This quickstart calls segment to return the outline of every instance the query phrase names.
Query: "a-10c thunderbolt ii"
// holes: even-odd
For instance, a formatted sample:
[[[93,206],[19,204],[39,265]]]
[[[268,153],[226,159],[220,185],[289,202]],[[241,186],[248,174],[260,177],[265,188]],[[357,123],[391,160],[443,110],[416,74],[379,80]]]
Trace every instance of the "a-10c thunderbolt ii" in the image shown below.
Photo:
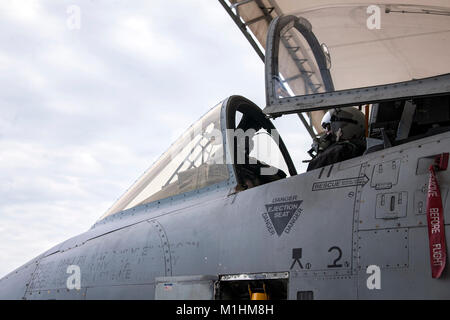
[[[447,0],[428,1],[426,6],[415,0],[402,1],[402,5],[381,1],[354,1],[219,0],[266,64],[266,105],[263,111],[244,97],[232,96],[215,106],[186,132],[88,231],[55,246],[0,280],[0,299],[355,299],[450,299],[450,278],[447,263],[447,246],[450,230],[448,153],[450,149],[450,7]],[[361,154],[298,174],[286,147],[269,118],[297,114],[312,138],[311,155],[316,159],[325,150],[321,120],[327,110],[349,110],[353,108],[364,113],[364,149]]]

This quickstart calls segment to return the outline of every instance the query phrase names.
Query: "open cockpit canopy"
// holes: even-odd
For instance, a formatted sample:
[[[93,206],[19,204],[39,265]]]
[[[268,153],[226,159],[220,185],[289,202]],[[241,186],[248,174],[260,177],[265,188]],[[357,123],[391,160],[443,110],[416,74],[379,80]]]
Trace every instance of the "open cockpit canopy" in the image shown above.
[[[450,70],[448,54],[450,50],[450,10],[418,6],[394,5],[374,6],[341,6],[330,8],[323,8],[301,13],[301,16],[287,16],[276,18],[269,30],[266,55],[266,70],[268,113],[276,111],[277,105],[290,104],[291,111],[310,111],[315,108],[336,106],[336,100],[322,101],[324,96],[316,94],[339,92],[351,89],[380,86],[448,74]],[[311,101],[302,105],[302,101],[291,98],[306,95],[316,95],[316,103],[311,106]],[[350,105],[355,103],[354,96],[347,93],[343,96],[348,98],[348,102],[343,99],[338,105]],[[441,92],[431,92],[427,89],[427,94]],[[404,97],[411,94],[405,91]],[[374,98],[368,98],[364,103]]]
[[[347,1],[306,0],[302,1],[278,0],[231,0],[227,10],[260,55],[265,56],[266,72],[266,114],[273,116],[289,113],[307,112],[352,104],[356,101],[362,103],[378,100],[380,91],[376,86],[409,82],[416,79],[424,79],[448,74],[450,70],[448,54],[450,50],[450,2],[446,0],[432,0],[428,1],[408,0],[397,3],[383,0],[374,2],[369,0]],[[383,94],[388,98],[406,97],[418,90],[414,83],[407,83],[404,91],[389,86]],[[433,81],[424,89],[431,94],[450,91],[448,77],[443,76],[440,86],[435,86]],[[316,119],[311,119],[316,130],[321,126],[319,122],[324,112],[319,111]],[[349,91],[360,88],[373,88],[373,90]],[[226,6],[226,1],[219,0]]]

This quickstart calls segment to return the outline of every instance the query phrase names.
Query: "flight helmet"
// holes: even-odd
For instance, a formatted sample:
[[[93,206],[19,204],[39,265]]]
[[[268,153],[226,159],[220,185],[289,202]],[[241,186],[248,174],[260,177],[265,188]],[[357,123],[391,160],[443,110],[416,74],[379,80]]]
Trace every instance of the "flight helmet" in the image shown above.
[[[364,137],[365,133],[365,117],[363,113],[356,108],[352,107],[348,107],[346,108],[342,108],[329,110],[322,118],[322,126],[328,133],[332,133],[335,137],[337,141],[345,140],[358,139]]]

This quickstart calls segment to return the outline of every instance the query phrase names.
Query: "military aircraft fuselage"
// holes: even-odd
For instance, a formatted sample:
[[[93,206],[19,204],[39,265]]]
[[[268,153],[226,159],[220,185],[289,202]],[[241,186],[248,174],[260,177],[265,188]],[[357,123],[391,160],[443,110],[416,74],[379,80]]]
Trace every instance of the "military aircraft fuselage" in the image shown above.
[[[283,281],[288,285],[273,287],[285,292],[274,293],[283,298],[293,299],[304,297],[317,299],[430,298],[450,298],[448,271],[439,279],[431,279],[426,212],[427,187],[429,176],[428,166],[438,154],[450,149],[450,132],[445,132],[308,172],[238,192],[230,192],[229,186],[215,187],[192,196],[162,203],[153,203],[124,211],[98,223],[88,231],[56,246],[9,274],[0,281],[0,299],[149,299],[170,297],[171,291],[179,293],[177,285],[198,286],[215,284],[214,297],[224,298],[219,289],[229,281],[260,279]],[[437,173],[444,206],[445,220],[450,221],[447,197],[450,176],[448,170]],[[68,266],[79,266],[79,288],[73,288],[75,272],[68,273]],[[450,230],[447,223],[445,228],[448,243]]]
[[[449,8],[387,3],[361,5],[329,3],[313,9],[308,1],[270,1],[272,8],[265,8],[262,1],[220,1],[265,63],[266,104],[264,111],[243,97],[233,96],[214,107],[186,132],[88,231],[53,247],[0,280],[0,299],[300,299],[450,299],[450,278],[447,263],[447,244],[450,239],[449,175],[448,162],[450,138]],[[309,154],[314,158],[326,154],[331,142],[322,140],[334,133],[334,143],[350,143],[355,138],[364,143],[354,146],[359,152],[298,175],[286,147],[269,118],[297,114],[314,142]],[[360,131],[345,138],[343,134],[351,123]],[[346,108],[352,108],[347,117],[337,115]],[[345,123],[333,132],[333,121]],[[369,22],[379,19],[380,29]],[[350,115],[360,113],[359,121]]]

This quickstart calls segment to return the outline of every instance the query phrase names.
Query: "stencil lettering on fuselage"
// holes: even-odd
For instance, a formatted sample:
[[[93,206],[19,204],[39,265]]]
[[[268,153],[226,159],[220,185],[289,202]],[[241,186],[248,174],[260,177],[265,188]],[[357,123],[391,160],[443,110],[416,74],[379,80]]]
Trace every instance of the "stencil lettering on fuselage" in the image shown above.
[[[276,234],[280,237],[284,231],[287,235],[291,230],[296,221],[300,215],[303,210],[299,207],[304,200],[297,200],[298,197],[295,195],[290,196],[273,198],[272,203],[264,205],[266,206],[266,212],[262,214],[264,220],[267,228],[271,235]]]

